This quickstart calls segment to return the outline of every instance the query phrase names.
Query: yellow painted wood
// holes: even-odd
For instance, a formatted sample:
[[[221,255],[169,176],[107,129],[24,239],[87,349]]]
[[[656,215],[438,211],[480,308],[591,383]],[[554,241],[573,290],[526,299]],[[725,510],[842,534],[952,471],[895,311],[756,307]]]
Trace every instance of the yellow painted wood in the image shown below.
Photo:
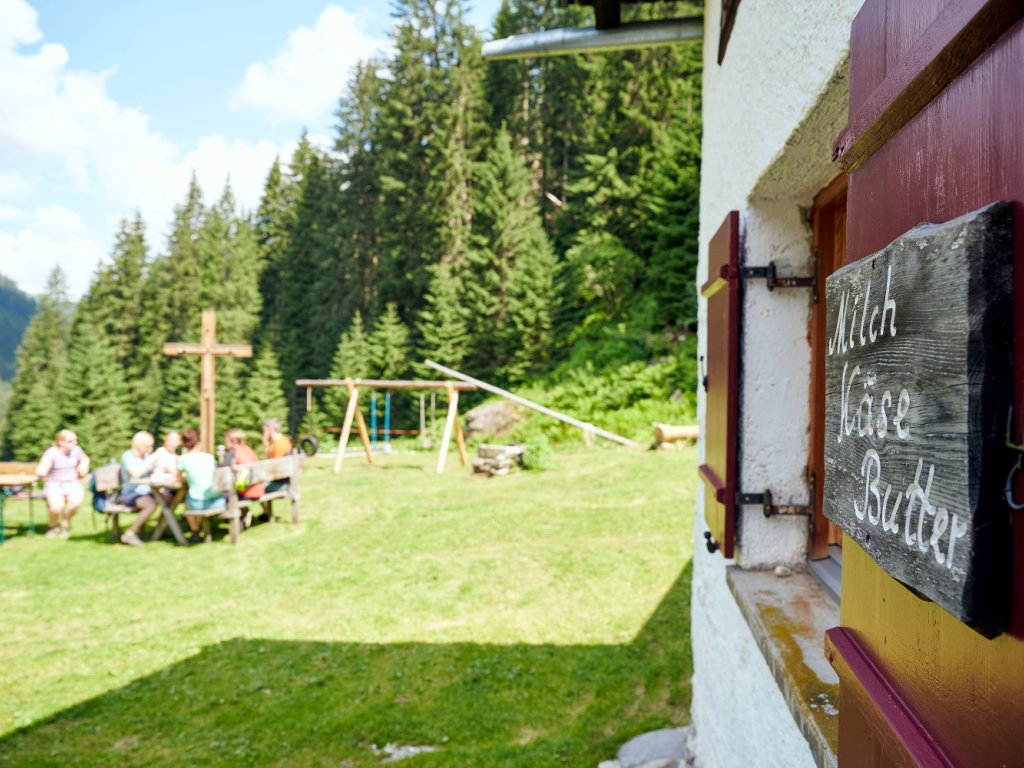
[[[931,602],[918,596],[890,577],[848,536],[844,536],[840,625],[855,631],[858,639],[944,751],[958,765],[983,766],[1024,765],[1024,640],[1005,634],[989,641]],[[844,753],[842,727],[840,731],[840,761]],[[849,702],[841,698],[840,710]]]

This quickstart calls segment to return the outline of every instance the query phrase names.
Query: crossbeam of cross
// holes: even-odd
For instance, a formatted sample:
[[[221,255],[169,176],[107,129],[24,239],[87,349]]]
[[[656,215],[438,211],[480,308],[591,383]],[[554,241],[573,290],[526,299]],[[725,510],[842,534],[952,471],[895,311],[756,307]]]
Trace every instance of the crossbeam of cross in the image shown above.
[[[163,353],[168,356],[197,355],[201,360],[200,393],[200,450],[212,453],[215,440],[215,357],[248,358],[252,356],[252,346],[247,344],[225,344],[216,342],[216,312],[212,309],[203,309],[202,314],[201,339],[200,343],[170,342],[164,344]]]

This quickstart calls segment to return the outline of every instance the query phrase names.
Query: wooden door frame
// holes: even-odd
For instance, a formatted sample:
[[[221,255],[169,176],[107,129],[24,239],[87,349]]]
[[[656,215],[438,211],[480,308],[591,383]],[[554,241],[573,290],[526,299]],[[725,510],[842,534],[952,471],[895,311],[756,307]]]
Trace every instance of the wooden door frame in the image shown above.
[[[824,482],[825,358],[825,281],[826,277],[844,264],[846,251],[845,226],[847,188],[847,175],[843,173],[826,186],[815,198],[812,213],[813,250],[815,254],[817,299],[812,308],[809,329],[809,342],[811,350],[810,449],[807,473],[809,487],[813,487],[813,513],[811,530],[808,539],[808,556],[812,561],[827,558],[829,544],[842,544],[841,531],[823,515]],[[837,243],[837,231],[841,235]]]

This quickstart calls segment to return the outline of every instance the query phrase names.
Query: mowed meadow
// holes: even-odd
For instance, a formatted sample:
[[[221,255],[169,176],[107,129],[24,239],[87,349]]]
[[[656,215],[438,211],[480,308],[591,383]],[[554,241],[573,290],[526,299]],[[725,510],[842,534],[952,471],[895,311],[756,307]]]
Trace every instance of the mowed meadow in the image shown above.
[[[83,507],[67,542],[27,535],[27,502],[7,502],[7,540],[0,548],[0,765],[123,766],[235,765],[376,766],[386,759],[385,745],[432,747],[402,762],[411,766],[594,766],[634,734],[687,721],[690,696],[689,596],[695,448],[649,451],[598,446],[552,453],[544,469],[488,479],[474,477],[451,456],[446,474],[435,475],[433,453],[399,453],[380,457],[375,467],[352,455],[336,476],[327,457],[309,458],[302,480],[301,523],[293,527],[284,505],[277,509],[278,521],[247,530],[236,548],[221,535],[211,544],[182,548],[167,540],[136,548],[110,544],[107,530]]]

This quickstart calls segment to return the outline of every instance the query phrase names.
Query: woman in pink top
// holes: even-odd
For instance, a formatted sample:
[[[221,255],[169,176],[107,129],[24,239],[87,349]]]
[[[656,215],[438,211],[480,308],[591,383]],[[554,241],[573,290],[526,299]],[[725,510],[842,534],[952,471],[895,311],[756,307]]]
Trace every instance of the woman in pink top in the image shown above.
[[[81,481],[89,472],[89,458],[78,445],[76,434],[70,430],[64,429],[57,433],[54,445],[45,451],[35,473],[44,480],[44,495],[47,501],[49,512],[49,529],[46,535],[49,538],[67,538],[69,534],[70,520],[81,504],[84,496],[84,491]]]

